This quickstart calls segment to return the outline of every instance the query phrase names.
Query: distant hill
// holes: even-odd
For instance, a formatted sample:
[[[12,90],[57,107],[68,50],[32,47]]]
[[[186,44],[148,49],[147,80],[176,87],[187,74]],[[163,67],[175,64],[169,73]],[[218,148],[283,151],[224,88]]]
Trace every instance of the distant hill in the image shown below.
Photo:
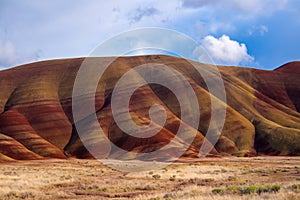
[[[82,144],[75,128],[72,113],[72,93],[74,81],[78,70],[84,58],[74,58],[45,61],[33,63],[6,70],[0,72],[0,160],[14,160],[75,157],[82,158],[91,158],[91,155]],[[225,124],[220,139],[210,153],[217,155],[251,156],[259,154],[276,155],[300,155],[300,62],[292,62],[270,71],[239,67],[218,67],[222,75],[226,89],[227,101],[227,111]],[[197,157],[209,123],[211,114],[210,103],[210,95],[202,79],[187,60],[175,57],[159,55],[149,56],[120,57],[111,65],[99,82],[95,99],[96,103],[96,116],[107,137],[115,144],[125,150],[139,152],[151,152],[168,144],[174,137],[181,121],[180,116],[180,107],[173,93],[158,84],[146,85],[140,88],[135,92],[130,101],[130,115],[137,124],[147,124],[150,120],[148,114],[150,106],[154,103],[160,104],[165,107],[168,118],[164,127],[154,136],[142,139],[127,135],[116,124],[112,115],[110,103],[111,94],[116,83],[124,73],[134,67],[148,62],[161,63],[171,67],[186,77],[198,97],[201,116],[198,131],[194,140],[182,157]],[[101,144],[101,141],[95,139],[93,128],[95,124],[87,122],[89,140],[84,143],[99,149],[99,153],[105,148],[111,148]],[[175,146],[165,153],[169,155],[156,155],[162,159],[168,156],[172,156],[172,152],[188,144],[178,140]],[[115,158],[119,157],[118,151],[112,148],[108,156]],[[100,66],[106,58],[94,58],[94,63]],[[196,63],[206,71],[212,66],[200,63]],[[194,128],[189,127],[189,122],[184,122],[184,127],[188,132]],[[224,103],[217,99],[219,104]]]

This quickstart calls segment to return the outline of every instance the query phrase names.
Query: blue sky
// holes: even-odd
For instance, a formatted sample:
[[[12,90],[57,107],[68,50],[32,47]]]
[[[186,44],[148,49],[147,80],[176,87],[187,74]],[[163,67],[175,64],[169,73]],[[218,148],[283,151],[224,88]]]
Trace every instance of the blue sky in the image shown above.
[[[125,1],[121,0],[107,1],[92,0],[88,1],[78,0],[47,0],[43,1],[35,0],[0,0],[0,68],[8,68],[21,64],[41,60],[58,58],[87,56],[97,45],[122,32],[138,28],[149,27],[166,28],[181,32],[189,36],[206,49],[216,64],[231,65],[240,65],[265,69],[273,69],[287,62],[300,59],[299,46],[300,48],[300,1],[294,0],[246,0],[242,1],[234,0],[151,0],[145,1],[135,0]],[[119,45],[127,45],[125,42]]]

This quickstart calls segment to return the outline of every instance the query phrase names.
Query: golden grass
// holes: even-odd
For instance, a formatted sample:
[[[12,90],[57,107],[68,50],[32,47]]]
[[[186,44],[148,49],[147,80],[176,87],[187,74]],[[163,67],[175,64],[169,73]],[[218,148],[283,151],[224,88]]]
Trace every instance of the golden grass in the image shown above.
[[[220,199],[224,200],[229,199],[300,199],[300,157],[271,157],[239,158],[231,157],[229,158],[205,158],[193,163],[176,163],[160,169],[148,171],[127,173],[108,168],[96,160],[79,160],[75,159],[63,160],[45,160],[14,162],[4,163],[0,164],[0,199],[117,199],[200,199]],[[250,188],[263,188],[270,187],[277,184],[280,187],[278,191],[268,190],[260,193],[256,192],[244,193],[238,192]],[[212,192],[219,190],[223,192]]]

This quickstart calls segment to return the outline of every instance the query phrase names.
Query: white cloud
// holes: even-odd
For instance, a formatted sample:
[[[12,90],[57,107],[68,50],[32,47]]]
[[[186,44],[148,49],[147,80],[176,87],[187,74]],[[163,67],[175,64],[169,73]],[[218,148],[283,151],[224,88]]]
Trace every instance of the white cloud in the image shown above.
[[[206,7],[218,9],[225,11],[229,11],[229,10],[246,15],[251,14],[249,15],[258,14],[269,14],[273,12],[285,8],[283,7],[287,4],[288,0],[263,0],[265,1],[257,0],[242,0],[244,1],[236,0],[182,0],[182,6],[184,7],[195,8],[204,8]]]
[[[250,63],[254,61],[254,58],[248,54],[246,45],[230,39],[230,37],[226,35],[222,35],[220,38],[216,38],[212,36],[209,35],[204,38],[201,43],[201,47],[197,47],[194,51],[194,54],[197,55],[199,61],[202,62],[224,65],[237,65],[245,63]],[[205,48],[204,49],[210,58],[209,60],[207,56],[203,56],[206,54],[203,54],[202,48]]]
[[[0,41],[0,67],[3,68],[7,66],[15,64],[18,59],[18,57],[14,46],[10,41],[6,40],[4,41]]]
[[[21,53],[17,50],[18,45],[17,47],[11,40],[5,38],[7,37],[5,33],[1,33],[2,38],[0,38],[0,69],[5,69],[15,65],[21,64],[25,62],[29,62],[34,61],[38,61],[43,53],[44,52],[40,49],[27,52],[25,51]]]
[[[262,35],[263,35],[268,32],[268,27],[264,25],[261,25],[259,28],[261,36]]]
[[[287,0],[267,0],[263,1],[259,0],[242,0],[244,1],[236,0],[181,0],[181,9],[189,11],[190,16],[196,16],[195,18],[191,18],[187,20],[194,21],[194,32],[198,32],[192,37],[202,37],[209,34],[214,35],[226,34],[231,35],[235,35],[239,32],[246,31],[250,36],[255,30],[259,35],[264,35],[267,31],[266,29],[254,30],[250,29],[252,25],[258,27],[258,23],[260,23],[261,19],[272,16],[276,11],[287,9],[288,5]]]
[[[158,9],[154,8],[155,7],[151,7],[141,8],[141,7],[136,10],[134,15],[129,18],[132,22],[137,22],[141,20],[142,20],[142,18],[151,16],[156,15],[159,13]]]
[[[107,39],[126,31],[141,27],[169,27],[175,18],[181,18],[176,7],[181,7],[179,2],[171,0],[166,0],[163,4],[157,0],[149,2],[143,2],[138,0],[126,1],[121,0],[100,2],[96,0],[92,0],[88,3],[81,1],[77,1],[67,0],[57,5],[57,1],[47,1],[43,2],[37,1],[28,1],[26,0],[21,2],[11,1],[4,7],[0,7],[4,11],[0,13],[0,33],[6,31],[6,37],[14,46],[15,51],[20,59],[16,64],[33,61],[33,58],[37,51],[41,59],[50,59],[64,57],[75,57],[86,56],[99,44]],[[7,66],[12,66],[15,64],[7,64]],[[43,54],[39,54],[40,50],[42,50]]]
[[[225,6],[226,4],[230,10],[231,9],[240,12],[245,12],[245,14],[253,14],[251,15],[260,14],[267,14],[267,15],[271,14],[276,11],[283,9],[287,3],[287,0],[263,0],[265,1],[257,0],[242,0],[244,1],[236,0],[226,0]]]
[[[250,35],[254,35],[258,33],[259,35],[264,36],[266,32],[267,33],[269,31],[268,26],[264,25],[259,25],[261,26],[253,26],[248,30],[248,34]]]

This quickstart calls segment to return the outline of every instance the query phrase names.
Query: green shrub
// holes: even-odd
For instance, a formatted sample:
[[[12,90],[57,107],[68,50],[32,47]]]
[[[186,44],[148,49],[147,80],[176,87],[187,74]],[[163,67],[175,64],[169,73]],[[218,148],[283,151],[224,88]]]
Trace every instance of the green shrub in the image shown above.
[[[280,185],[263,185],[259,186],[253,185],[254,186],[249,186],[244,188],[240,188],[241,195],[242,194],[251,194],[255,193],[259,194],[263,193],[278,192],[280,189]]]
[[[258,186],[249,186],[245,188],[240,188],[241,195],[242,194],[250,194],[254,193],[258,190]]]
[[[159,197],[153,197],[148,200],[161,200],[161,198]]]
[[[215,194],[224,194],[225,190],[221,188],[216,188],[212,190],[212,193]]]
[[[280,190],[280,186],[278,185],[251,185],[253,186],[241,187],[233,186],[229,186],[225,188],[216,188],[212,190],[212,193],[217,194],[223,194],[225,193],[230,194],[234,194],[239,193],[242,195],[258,194],[265,193],[275,193],[279,191]]]

